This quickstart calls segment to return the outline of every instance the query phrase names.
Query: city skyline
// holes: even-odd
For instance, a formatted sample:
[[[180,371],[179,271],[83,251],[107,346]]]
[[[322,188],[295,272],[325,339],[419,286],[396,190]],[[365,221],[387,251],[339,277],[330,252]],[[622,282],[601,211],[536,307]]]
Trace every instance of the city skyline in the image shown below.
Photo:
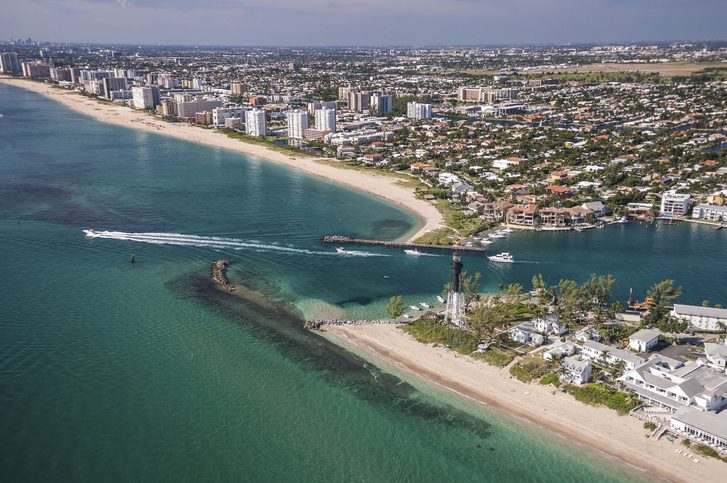
[[[167,0],[33,0],[29,1],[9,0],[3,9],[5,13],[0,19],[0,28],[7,38],[39,38],[53,42],[80,42],[153,45],[258,46],[377,46],[494,45],[721,40],[725,38],[722,20],[727,14],[727,4],[713,0],[686,2],[678,0],[619,0],[615,2],[602,0],[537,2],[533,0],[500,1],[494,0],[453,0],[417,2],[415,11],[410,2],[400,0],[367,2],[363,5],[347,0],[324,1],[307,0],[292,7],[276,0],[267,2],[226,0],[171,2]]]

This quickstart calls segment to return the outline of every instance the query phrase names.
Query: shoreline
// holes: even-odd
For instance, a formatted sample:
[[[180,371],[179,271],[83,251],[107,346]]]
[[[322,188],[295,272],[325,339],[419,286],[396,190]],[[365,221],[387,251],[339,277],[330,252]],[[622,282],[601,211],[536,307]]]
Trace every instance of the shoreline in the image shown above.
[[[585,446],[589,450],[604,454],[616,464],[629,466],[650,478],[681,482],[713,480],[726,469],[723,462],[705,457],[697,464],[687,458],[679,458],[674,451],[683,445],[669,443],[664,439],[657,440],[647,439],[641,421],[631,416],[620,416],[606,408],[586,405],[550,386],[544,386],[537,383],[526,384],[511,377],[507,369],[503,369],[418,342],[395,326],[373,325],[327,326],[319,333],[331,341],[368,359],[373,363],[382,363],[416,379],[435,386],[510,417],[523,420],[538,428],[575,444]]]
[[[416,232],[406,237],[405,241],[412,241],[429,231],[445,227],[444,220],[440,212],[431,204],[415,197],[413,190],[403,185],[399,179],[386,175],[336,167],[331,164],[332,160],[327,158],[317,158],[293,152],[289,154],[276,151],[264,146],[235,140],[213,130],[203,129],[183,123],[170,123],[123,105],[102,105],[94,99],[83,96],[76,91],[25,79],[0,77],[0,83],[29,90],[52,100],[57,101],[75,111],[103,122],[141,131],[154,133],[254,157],[303,172],[354,190],[376,196],[402,208],[416,217],[421,225]]]

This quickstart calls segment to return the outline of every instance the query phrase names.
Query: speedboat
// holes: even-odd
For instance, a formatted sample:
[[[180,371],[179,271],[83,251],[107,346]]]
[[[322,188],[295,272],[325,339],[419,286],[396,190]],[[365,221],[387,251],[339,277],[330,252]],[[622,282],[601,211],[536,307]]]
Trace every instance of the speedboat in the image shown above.
[[[491,240],[481,240],[480,243],[482,245],[489,245],[495,243]]]
[[[421,310],[421,308],[415,305],[410,305],[410,308],[413,310],[417,311]]]
[[[507,252],[503,252],[497,255],[489,256],[488,255],[488,259],[495,262],[509,263],[513,263],[514,261],[513,257]]]
[[[424,302],[420,302],[420,305],[425,308],[428,309],[432,308],[432,305],[428,303]]]
[[[612,221],[608,224],[624,224],[629,222],[629,219],[625,216],[623,216],[618,219]]]
[[[405,249],[404,252],[405,254],[413,256],[419,256],[423,254],[416,249]]]
[[[489,235],[487,236],[492,239],[495,238],[505,238],[506,236],[507,235],[497,232],[496,232]]]
[[[84,229],[83,231],[86,236],[89,237],[95,238],[101,236],[94,231],[95,230],[90,229]]]
[[[439,296],[437,296],[437,300],[441,303],[443,304],[445,303],[445,299],[443,297]]]
[[[506,227],[506,228],[499,230],[499,232],[504,233],[512,233],[514,230],[512,228]]]
[[[340,254],[345,254],[346,252],[346,250],[342,247],[337,247],[336,250],[337,253]]]
[[[412,316],[410,314],[406,313],[405,314],[404,312],[403,317],[407,319],[412,318]]]

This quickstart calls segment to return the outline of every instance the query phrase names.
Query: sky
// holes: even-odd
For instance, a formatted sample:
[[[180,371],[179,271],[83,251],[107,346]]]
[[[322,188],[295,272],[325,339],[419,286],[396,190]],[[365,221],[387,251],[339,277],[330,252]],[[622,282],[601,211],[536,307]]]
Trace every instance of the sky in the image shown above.
[[[465,45],[591,43],[672,40],[727,40],[727,0],[196,0],[1,0],[0,5],[0,40],[31,37],[36,40],[130,44],[150,44],[290,46]]]

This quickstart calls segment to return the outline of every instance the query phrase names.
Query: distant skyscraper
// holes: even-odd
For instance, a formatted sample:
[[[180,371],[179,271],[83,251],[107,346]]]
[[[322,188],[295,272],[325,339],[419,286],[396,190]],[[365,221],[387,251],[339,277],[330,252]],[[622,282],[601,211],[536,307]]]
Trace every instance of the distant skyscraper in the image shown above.
[[[336,101],[313,101],[307,103],[307,109],[310,116],[314,116],[316,111],[322,108],[336,109]]]
[[[323,108],[315,111],[315,122],[316,130],[323,131],[329,131],[335,134],[336,130],[336,109]]]
[[[127,84],[126,79],[122,77],[123,78],[103,78],[103,96],[110,100],[111,97],[111,92],[116,91],[123,90],[127,90]]]
[[[374,115],[382,116],[393,111],[393,96],[391,95],[373,94],[371,98],[371,110]]]
[[[349,92],[348,99],[348,106],[351,111],[363,113],[363,112],[367,112],[370,108],[371,98],[371,92]]]
[[[295,110],[289,112],[286,114],[288,127],[288,137],[295,139],[304,139],[304,132],[308,127],[308,112],[301,110]]]
[[[234,96],[238,97],[243,95],[245,91],[245,86],[241,81],[237,80],[230,82],[231,95]]]
[[[24,77],[35,78],[37,77],[42,78],[50,78],[50,67],[48,64],[34,63],[22,63],[21,66]]]
[[[266,114],[264,110],[258,109],[253,109],[245,112],[246,133],[251,136],[261,137],[262,136],[266,136]]]
[[[13,52],[4,52],[0,54],[0,73],[13,74],[20,74],[22,69],[18,57],[17,53]]]
[[[432,112],[430,104],[425,104],[414,102],[407,102],[407,117],[411,119],[419,120],[431,118]]]

